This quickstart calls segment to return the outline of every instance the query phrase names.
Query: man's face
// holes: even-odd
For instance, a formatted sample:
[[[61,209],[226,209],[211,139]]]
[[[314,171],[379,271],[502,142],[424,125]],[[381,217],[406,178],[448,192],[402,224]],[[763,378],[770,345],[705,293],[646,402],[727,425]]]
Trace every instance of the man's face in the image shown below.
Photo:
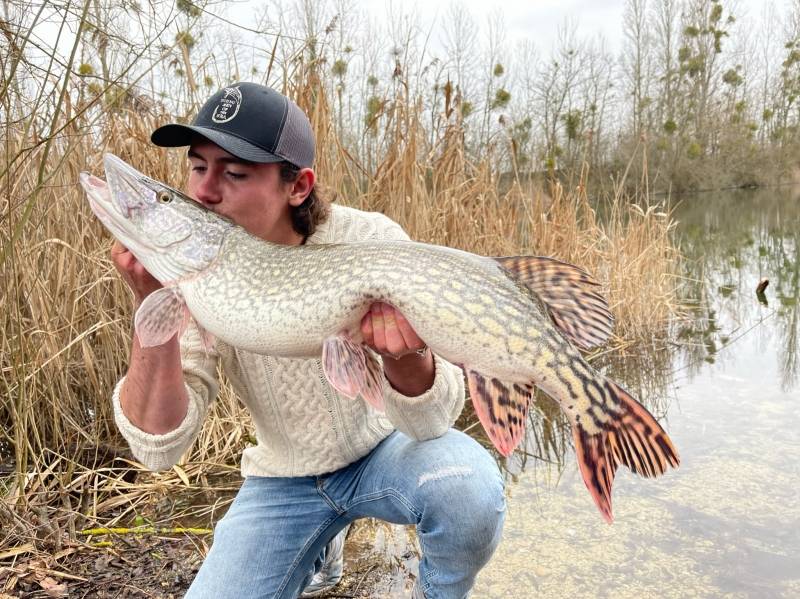
[[[284,183],[280,177],[280,167],[274,163],[253,163],[237,158],[210,141],[198,138],[190,147],[188,154],[192,166],[187,186],[187,192],[194,199],[206,207],[221,215],[229,218],[253,235],[274,243],[297,244],[303,238],[292,229],[290,206],[299,205],[303,198],[298,198],[292,183]]]

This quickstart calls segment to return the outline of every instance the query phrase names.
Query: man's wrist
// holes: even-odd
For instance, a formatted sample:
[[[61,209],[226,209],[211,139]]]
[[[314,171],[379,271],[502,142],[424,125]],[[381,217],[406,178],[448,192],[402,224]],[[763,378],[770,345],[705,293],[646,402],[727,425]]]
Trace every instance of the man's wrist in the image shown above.
[[[409,397],[415,397],[423,394],[429,390],[433,385],[435,377],[435,364],[432,352],[427,348],[421,348],[422,354],[415,351],[396,358],[384,359],[384,373],[389,383],[395,391]]]

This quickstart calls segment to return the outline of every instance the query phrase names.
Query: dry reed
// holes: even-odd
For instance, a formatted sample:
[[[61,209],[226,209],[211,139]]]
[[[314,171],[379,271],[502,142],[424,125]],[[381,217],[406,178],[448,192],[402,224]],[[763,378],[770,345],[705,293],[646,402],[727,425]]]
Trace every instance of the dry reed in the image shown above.
[[[182,152],[153,147],[148,141],[151,129],[171,119],[168,114],[117,106],[84,110],[91,100],[80,91],[84,103],[62,113],[48,130],[61,132],[43,143],[37,128],[8,123],[0,158],[4,191],[0,208],[0,237],[4,254],[0,266],[0,419],[4,438],[0,446],[11,448],[13,471],[5,481],[5,504],[0,547],[31,542],[52,551],[87,523],[110,526],[127,522],[155,501],[187,488],[200,495],[193,507],[171,512],[172,517],[206,516],[218,508],[220,493],[235,489],[236,462],[243,448],[253,441],[248,417],[226,386],[199,438],[179,466],[168,472],[135,477],[140,468],[130,457],[114,428],[109,398],[112,387],[125,369],[130,341],[131,297],[109,260],[110,239],[91,213],[76,180],[81,169],[101,175],[102,153],[111,151],[153,177],[181,187],[187,166]],[[431,145],[414,101],[397,96],[385,110],[392,115],[381,132],[391,149],[372,171],[355,159],[334,134],[332,113],[313,67],[289,80],[287,90],[309,113],[319,142],[318,176],[330,198],[359,208],[381,211],[401,223],[414,239],[452,246],[487,255],[546,254],[581,265],[602,280],[617,320],[617,334],[626,340],[663,334],[673,306],[678,255],[670,241],[670,217],[639,198],[617,196],[603,200],[591,199],[582,181],[572,189],[555,182],[540,187],[498,174],[489,157],[475,164],[465,157],[462,125],[455,116],[440,140]],[[550,429],[538,430],[531,431],[546,446],[563,445]],[[37,514],[35,537],[16,513]],[[607,217],[598,218],[599,205]]]

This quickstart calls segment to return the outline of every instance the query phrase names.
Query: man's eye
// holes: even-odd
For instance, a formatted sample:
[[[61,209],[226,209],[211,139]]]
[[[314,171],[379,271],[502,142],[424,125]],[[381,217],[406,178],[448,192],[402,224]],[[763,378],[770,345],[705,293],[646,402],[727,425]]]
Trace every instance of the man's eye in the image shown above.
[[[247,175],[243,173],[237,173],[228,171],[228,177],[229,175],[232,179],[239,180],[245,179]]]
[[[197,166],[193,166],[191,170],[195,172],[204,172],[206,169],[206,167],[201,165],[195,165]]]

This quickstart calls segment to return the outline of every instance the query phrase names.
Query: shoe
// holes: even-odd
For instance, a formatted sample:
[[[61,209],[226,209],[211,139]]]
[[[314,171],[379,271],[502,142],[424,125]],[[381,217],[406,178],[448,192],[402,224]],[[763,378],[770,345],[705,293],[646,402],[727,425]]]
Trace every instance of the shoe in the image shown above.
[[[301,598],[316,597],[322,595],[336,586],[341,579],[343,574],[343,552],[345,540],[350,526],[349,524],[330,541],[326,547],[324,561],[320,570],[316,572],[309,583],[300,595]]]

